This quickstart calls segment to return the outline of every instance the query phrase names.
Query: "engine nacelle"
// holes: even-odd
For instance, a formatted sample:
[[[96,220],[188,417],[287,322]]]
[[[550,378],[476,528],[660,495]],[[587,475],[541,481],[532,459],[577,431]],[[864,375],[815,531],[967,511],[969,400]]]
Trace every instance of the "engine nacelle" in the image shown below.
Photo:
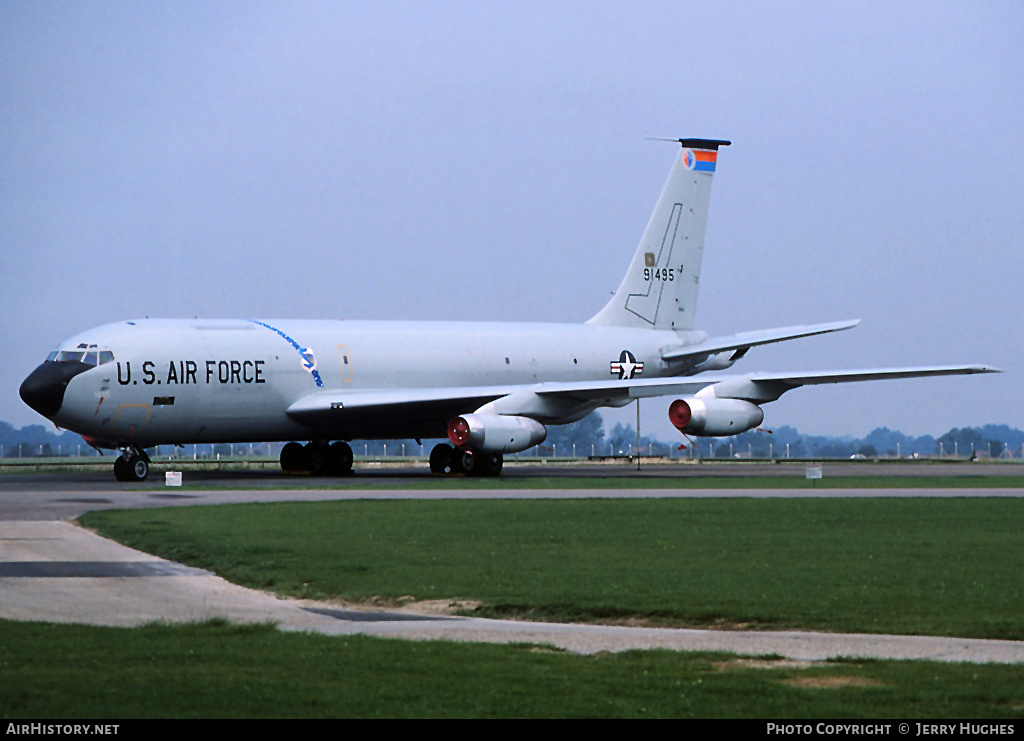
[[[518,416],[489,414],[466,414],[452,419],[448,426],[448,436],[453,445],[461,449],[475,452],[508,453],[520,452],[543,442],[547,435],[547,431],[544,425],[530,418]]]
[[[755,404],[746,401],[735,399],[701,398],[689,397],[685,399],[677,399],[670,405],[668,415],[672,424],[682,432],[690,435],[714,437],[735,435],[756,427],[763,421],[764,415],[763,410]]]

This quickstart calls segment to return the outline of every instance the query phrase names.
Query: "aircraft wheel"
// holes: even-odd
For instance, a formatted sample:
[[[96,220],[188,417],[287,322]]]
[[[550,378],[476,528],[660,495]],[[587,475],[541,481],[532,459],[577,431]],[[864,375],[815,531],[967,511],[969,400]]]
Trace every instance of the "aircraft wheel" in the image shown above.
[[[312,442],[304,446],[303,452],[305,467],[313,476],[324,475],[328,469],[328,445],[316,442]]]
[[[470,451],[456,451],[454,465],[458,472],[473,476],[477,476],[482,475],[483,469],[483,462],[481,456]]]
[[[484,452],[474,452],[466,451],[461,453],[459,460],[460,467],[468,476],[497,476],[500,472],[503,465],[503,458],[501,454]]]
[[[146,456],[133,455],[128,458],[125,467],[127,476],[125,480],[135,482],[140,482],[145,480],[148,476],[149,462]]]
[[[301,444],[296,442],[290,442],[283,447],[281,452],[280,459],[281,467],[283,472],[288,473],[296,472],[302,469],[303,447]]]
[[[114,460],[113,469],[116,480],[122,482],[128,481],[128,472],[127,461],[124,455],[120,455]]]
[[[445,443],[439,443],[432,449],[429,460],[430,469],[433,474],[446,474],[453,472],[453,463],[452,465],[453,454],[457,452],[449,445]]]
[[[352,473],[353,461],[353,451],[349,444],[343,441],[339,441],[332,444],[329,449],[329,459],[331,472],[336,475],[349,475]]]
[[[479,462],[479,475],[486,476],[499,476],[503,466],[503,456],[498,453],[483,453],[477,455]]]

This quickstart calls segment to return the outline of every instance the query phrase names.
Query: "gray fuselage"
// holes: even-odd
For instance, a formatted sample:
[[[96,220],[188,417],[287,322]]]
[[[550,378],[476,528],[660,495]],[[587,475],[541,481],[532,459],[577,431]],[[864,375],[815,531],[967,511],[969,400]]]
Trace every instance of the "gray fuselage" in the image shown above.
[[[109,447],[196,443],[328,439],[441,438],[452,416],[475,411],[459,399],[395,408],[393,413],[361,414],[342,410],[327,428],[300,423],[286,411],[299,400],[326,391],[341,399],[364,392],[443,389],[462,387],[495,387],[494,399],[502,396],[502,387],[540,383],[615,379],[612,364],[627,352],[643,369],[626,373],[646,378],[676,375],[695,365],[693,357],[669,364],[661,359],[662,349],[700,343],[705,333],[595,326],[581,324],[292,320],[193,320],[145,319],[100,326],[65,341],[58,350],[69,351],[84,347],[112,353],[114,359],[72,377],[54,422]],[[597,406],[574,407],[561,422],[573,421]]]

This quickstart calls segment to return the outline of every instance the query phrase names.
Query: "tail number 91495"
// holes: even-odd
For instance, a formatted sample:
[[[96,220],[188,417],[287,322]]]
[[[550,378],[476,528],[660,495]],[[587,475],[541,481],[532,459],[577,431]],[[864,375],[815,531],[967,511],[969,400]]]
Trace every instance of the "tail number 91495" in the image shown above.
[[[658,268],[644,268],[644,279],[648,281],[652,279],[658,281],[674,281],[675,268],[669,268],[662,269]]]

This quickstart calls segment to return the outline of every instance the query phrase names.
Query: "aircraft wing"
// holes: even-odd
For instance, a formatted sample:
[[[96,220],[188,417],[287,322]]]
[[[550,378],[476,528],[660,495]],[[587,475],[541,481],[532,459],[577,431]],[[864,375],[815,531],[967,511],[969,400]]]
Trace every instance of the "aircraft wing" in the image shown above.
[[[999,372],[996,368],[984,365],[949,365],[875,369],[729,375],[702,374],[699,378],[689,377],[544,383],[516,385],[442,388],[412,388],[356,392],[328,391],[311,394],[293,403],[286,411],[289,417],[305,425],[326,430],[357,427],[366,433],[392,426],[397,419],[408,423],[409,429],[442,430],[450,417],[479,410],[499,414],[518,414],[555,424],[560,416],[572,416],[576,410],[601,406],[620,406],[634,399],[670,395],[688,396],[702,391],[705,396],[740,399],[758,403],[774,401],[788,390],[806,385]]]
[[[744,332],[712,338],[698,345],[671,347],[662,352],[662,360],[673,361],[696,355],[709,355],[730,350],[745,350],[751,347],[848,329],[854,327],[860,323],[858,319],[811,325],[801,325],[771,329]]]

